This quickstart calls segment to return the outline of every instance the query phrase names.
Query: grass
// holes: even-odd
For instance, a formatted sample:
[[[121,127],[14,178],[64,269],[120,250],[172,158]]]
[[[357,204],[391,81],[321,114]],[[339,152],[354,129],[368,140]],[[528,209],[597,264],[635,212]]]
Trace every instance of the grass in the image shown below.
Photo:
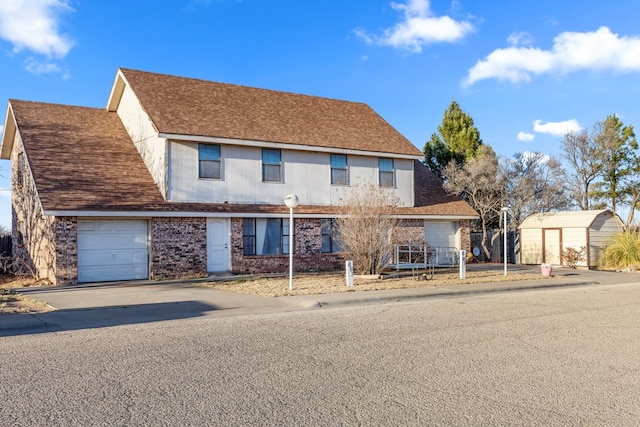
[[[204,287],[265,297],[275,297],[332,293],[368,291],[372,290],[395,289],[485,283],[493,283],[507,281],[529,280],[541,278],[540,274],[524,273],[505,276],[502,272],[490,271],[466,271],[466,279],[460,279],[458,269],[438,269],[432,280],[416,280],[410,275],[402,277],[368,280],[354,278],[354,287],[347,287],[344,274],[332,273],[306,274],[299,274],[294,276],[293,290],[289,291],[289,277],[243,279],[203,282],[196,284]]]
[[[21,294],[13,288],[6,288],[2,287],[0,290],[0,314],[34,313],[40,313],[53,310],[52,308],[46,304],[29,297]]]
[[[41,313],[54,310],[51,306],[20,293],[17,289],[32,286],[39,286],[45,283],[32,278],[15,276],[12,274],[0,273],[0,315],[9,314]]]

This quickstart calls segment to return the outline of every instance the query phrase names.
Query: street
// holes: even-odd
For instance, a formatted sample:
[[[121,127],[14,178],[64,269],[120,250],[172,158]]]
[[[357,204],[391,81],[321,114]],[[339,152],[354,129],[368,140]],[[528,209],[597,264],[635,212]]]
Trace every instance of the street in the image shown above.
[[[411,425],[640,425],[640,284],[620,284],[475,295],[404,302],[228,317],[198,317],[48,333],[19,335],[0,338],[0,425],[14,426],[55,425],[345,425],[388,426]]]

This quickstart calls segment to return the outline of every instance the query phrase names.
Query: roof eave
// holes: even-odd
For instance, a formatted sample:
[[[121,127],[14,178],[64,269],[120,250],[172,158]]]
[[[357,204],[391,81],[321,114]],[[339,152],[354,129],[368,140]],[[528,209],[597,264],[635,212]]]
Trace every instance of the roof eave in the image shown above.
[[[348,154],[381,157],[391,157],[412,160],[420,160],[424,158],[423,154],[417,155],[413,155],[406,153],[400,153],[380,152],[363,150],[340,148],[325,147],[314,145],[310,145],[289,143],[249,140],[206,136],[186,135],[163,132],[159,132],[157,137],[177,141],[181,141],[211,143],[258,147],[279,148],[292,150],[322,152]]]
[[[15,119],[11,105],[10,101],[8,105],[5,119],[1,145],[0,146],[0,159],[10,159],[14,141],[17,128],[15,121]]]
[[[126,86],[127,82],[121,69],[118,69],[115,79],[114,83],[111,90],[106,107],[107,111],[113,112],[117,111],[118,107]]]

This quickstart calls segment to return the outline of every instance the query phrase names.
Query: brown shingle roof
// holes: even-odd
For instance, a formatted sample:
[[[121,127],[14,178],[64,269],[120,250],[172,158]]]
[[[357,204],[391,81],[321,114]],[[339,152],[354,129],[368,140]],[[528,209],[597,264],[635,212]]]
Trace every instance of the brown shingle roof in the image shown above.
[[[477,212],[465,201],[456,195],[447,193],[443,187],[442,181],[421,162],[416,160],[414,164],[415,208],[399,208],[400,213],[407,212],[413,214],[436,215],[443,215],[478,216]]]
[[[359,150],[417,156],[423,156],[418,149],[366,104],[248,87],[182,77],[125,69],[120,70],[147,113],[160,133],[273,142],[340,149]]]
[[[116,113],[100,109],[14,100],[10,100],[10,107],[16,121],[43,207],[47,211],[141,212],[208,213],[246,214],[259,213],[286,214],[289,210],[283,205],[220,204],[202,203],[177,203],[164,201],[149,172]],[[443,189],[441,181],[419,161],[414,161],[415,177],[416,207],[399,208],[399,214],[425,216],[477,216],[476,212],[465,202],[456,196],[447,194]],[[318,215],[338,214],[339,206],[303,206],[296,208],[297,214]]]
[[[33,102],[10,100],[11,106],[44,210],[66,210],[95,209],[112,206],[127,207],[162,202],[163,198],[128,135],[117,114],[100,109]]]

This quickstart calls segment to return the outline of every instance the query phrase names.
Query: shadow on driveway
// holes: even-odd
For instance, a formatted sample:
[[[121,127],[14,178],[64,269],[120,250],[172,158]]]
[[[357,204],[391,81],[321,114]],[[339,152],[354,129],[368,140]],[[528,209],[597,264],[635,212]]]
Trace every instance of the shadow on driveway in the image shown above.
[[[148,303],[144,304],[65,309],[39,314],[17,314],[0,317],[0,336],[15,336],[31,334],[77,330],[145,323],[192,318],[204,316],[206,312],[224,309],[197,301],[178,301],[174,302]]]

